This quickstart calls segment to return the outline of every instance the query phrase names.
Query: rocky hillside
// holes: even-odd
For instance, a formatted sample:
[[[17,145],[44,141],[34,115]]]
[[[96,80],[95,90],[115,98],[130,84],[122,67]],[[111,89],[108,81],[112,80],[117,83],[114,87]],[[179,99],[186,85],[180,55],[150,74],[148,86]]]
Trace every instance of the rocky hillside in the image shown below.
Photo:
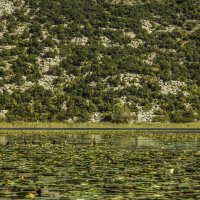
[[[137,121],[144,122],[185,122],[196,121],[200,119],[200,0],[195,0],[0,0],[0,119],[10,121],[16,120],[31,121],[66,121],[70,122],[79,121],[102,121],[125,122]]]

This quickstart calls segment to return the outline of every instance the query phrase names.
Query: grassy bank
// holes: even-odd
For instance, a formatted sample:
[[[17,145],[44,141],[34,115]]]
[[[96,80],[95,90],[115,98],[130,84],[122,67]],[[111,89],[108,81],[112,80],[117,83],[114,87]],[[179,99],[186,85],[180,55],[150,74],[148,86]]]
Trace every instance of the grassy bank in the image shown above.
[[[123,128],[131,128],[129,127],[138,128],[200,128],[200,122],[188,123],[142,123],[124,124],[104,123],[69,123],[49,122],[42,122],[44,123],[38,122],[40,123],[34,122],[15,122],[9,123],[1,122],[0,125],[1,128],[5,128],[3,127],[10,128],[16,128],[21,127],[26,128],[24,127],[37,128],[59,128],[63,127],[78,128],[93,128],[97,127],[104,128],[110,127],[109,128],[113,127],[116,128],[120,127]]]

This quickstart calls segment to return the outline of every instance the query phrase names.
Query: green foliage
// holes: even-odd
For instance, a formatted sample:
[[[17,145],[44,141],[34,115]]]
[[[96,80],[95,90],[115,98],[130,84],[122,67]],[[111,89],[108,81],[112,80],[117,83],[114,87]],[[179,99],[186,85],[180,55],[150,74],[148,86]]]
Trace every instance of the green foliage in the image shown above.
[[[199,1],[165,0],[159,1],[155,0],[138,2],[133,6],[126,5],[125,1],[119,4],[113,4],[106,0],[25,0],[25,5],[19,0],[14,2],[15,7],[13,13],[2,16],[0,20],[0,41],[1,45],[0,54],[0,111],[4,109],[8,111],[6,120],[43,121],[69,120],[88,121],[94,112],[101,112],[104,121],[123,122],[128,122],[136,118],[130,114],[139,112],[138,105],[146,111],[151,110],[154,104],[160,106],[164,113],[155,115],[154,121],[165,121],[182,122],[198,120],[200,105],[199,101],[200,73],[200,67],[199,63],[200,57]],[[175,88],[176,92],[163,93],[160,80],[166,85],[174,80],[184,82],[187,86]],[[128,107],[114,106],[119,104],[119,99],[124,99]]]
[[[134,120],[136,120],[136,116],[131,111],[128,107],[123,105],[118,104],[116,105],[115,105],[112,112],[111,117],[112,122],[119,123],[128,123]]]
[[[189,110],[190,111],[177,111],[172,113],[170,117],[172,122],[179,123],[192,122],[194,120],[194,116],[193,112]]]

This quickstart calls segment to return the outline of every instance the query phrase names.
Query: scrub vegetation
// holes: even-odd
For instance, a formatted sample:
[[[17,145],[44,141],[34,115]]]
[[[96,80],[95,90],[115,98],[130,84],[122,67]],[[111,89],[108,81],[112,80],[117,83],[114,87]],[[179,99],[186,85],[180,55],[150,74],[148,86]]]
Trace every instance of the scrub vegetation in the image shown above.
[[[100,122],[100,121],[117,123],[138,122],[189,122],[198,121],[200,117],[200,11],[200,0],[129,0],[123,1],[117,0],[1,0],[0,5],[0,121],[23,121],[54,122],[58,121],[69,122]]]

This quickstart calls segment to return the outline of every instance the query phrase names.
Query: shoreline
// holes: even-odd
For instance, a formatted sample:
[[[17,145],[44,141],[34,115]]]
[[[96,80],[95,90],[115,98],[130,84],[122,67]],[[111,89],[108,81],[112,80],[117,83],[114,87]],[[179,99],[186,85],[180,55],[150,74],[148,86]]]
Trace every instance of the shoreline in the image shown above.
[[[113,129],[111,130],[120,129],[136,129],[134,130],[141,129],[156,129],[154,128],[161,129],[192,129],[190,128],[200,129],[200,122],[184,123],[134,123],[130,124],[120,123],[119,124],[103,122],[99,123],[74,123],[54,122],[7,122],[0,122],[0,128],[21,128],[19,129],[27,128],[32,129],[30,128],[50,129],[78,129]]]

